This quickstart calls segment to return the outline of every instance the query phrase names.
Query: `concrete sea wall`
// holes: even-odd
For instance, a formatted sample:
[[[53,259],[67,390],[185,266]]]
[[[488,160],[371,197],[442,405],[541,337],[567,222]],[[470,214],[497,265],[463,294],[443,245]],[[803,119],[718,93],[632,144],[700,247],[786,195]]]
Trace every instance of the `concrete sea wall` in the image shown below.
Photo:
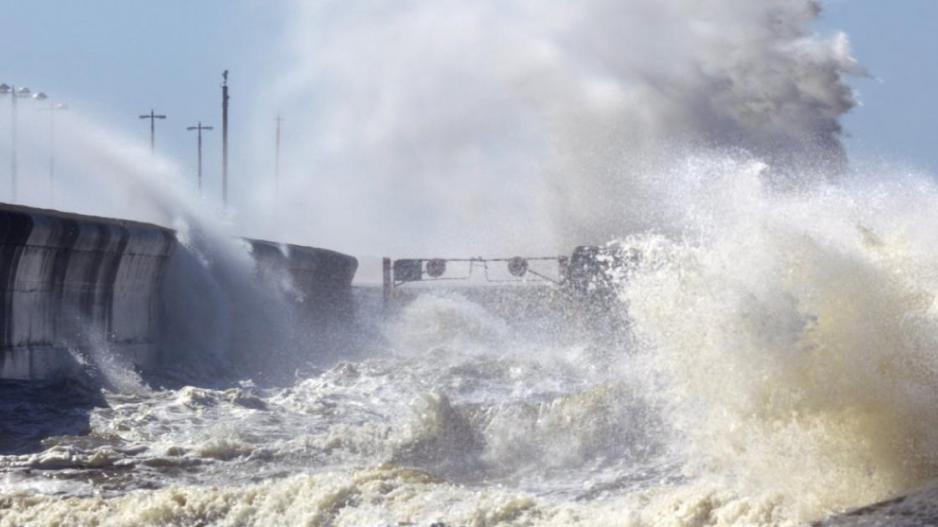
[[[329,363],[331,355],[344,353],[348,346],[346,338],[354,317],[354,310],[351,286],[358,264],[355,258],[329,250],[247,239],[255,266],[256,285],[262,289],[262,293],[247,294],[236,300],[230,312],[235,323],[231,333],[231,343],[228,347],[232,358],[240,367],[242,376],[248,376],[258,382],[279,384],[292,378],[308,364],[313,352],[317,363]]]
[[[264,278],[289,277],[291,286],[298,294],[297,301],[306,305],[312,310],[323,306],[347,301],[347,293],[357,270],[358,261],[353,257],[329,250],[288,244],[279,244],[262,240],[247,240],[251,246],[251,251],[257,265],[257,270]]]
[[[114,355],[142,368],[153,366],[157,356],[158,286],[164,264],[175,246],[173,231],[145,224],[3,205],[0,209],[0,378],[28,379],[68,375],[91,350],[105,348]]]
[[[318,335],[326,332],[349,311],[349,289],[357,267],[356,258],[326,250],[247,239],[255,268],[255,284],[245,284],[218,276],[197,263],[198,257],[176,242],[175,232],[155,225],[0,204],[0,379],[37,379],[67,376],[87,362],[95,362],[103,349],[108,360],[149,373],[179,364],[180,357],[194,352],[219,353],[211,348],[228,347],[247,357],[273,344],[263,332],[254,331],[263,317],[285,320],[280,312],[270,312],[268,299],[290,298],[289,306],[280,311],[289,313],[291,324],[301,323]],[[195,342],[211,333],[202,320],[224,319],[227,341],[213,340],[201,349]],[[282,288],[261,299],[247,290],[266,291]],[[218,304],[227,307],[222,316],[217,313]]]

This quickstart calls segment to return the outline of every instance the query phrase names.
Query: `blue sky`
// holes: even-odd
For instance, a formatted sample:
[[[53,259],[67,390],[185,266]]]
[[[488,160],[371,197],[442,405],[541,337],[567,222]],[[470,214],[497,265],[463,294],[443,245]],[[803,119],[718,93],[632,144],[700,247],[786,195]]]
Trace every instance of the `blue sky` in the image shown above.
[[[263,97],[263,52],[278,43],[282,12],[260,1],[112,0],[69,1],[61,0],[5,0],[0,19],[0,33],[5,40],[4,60],[0,61],[0,82],[27,86],[36,91],[41,91],[141,141],[148,141],[148,122],[137,117],[153,108],[169,118],[157,123],[157,150],[170,156],[195,173],[195,134],[184,129],[198,121],[217,127],[205,137],[206,166],[217,167],[220,154],[220,95],[221,71],[229,68],[232,88],[232,149],[237,147],[248,120],[248,97]],[[218,184],[217,170],[206,170],[210,184]],[[24,107],[20,119],[29,119],[28,109]]]
[[[843,121],[848,135],[845,141],[854,159],[882,157],[937,174],[938,170],[938,101],[938,59],[934,56],[938,49],[938,3],[934,0],[835,0],[825,3],[825,12],[818,26],[821,31],[845,30],[850,37],[854,53],[872,77],[851,79],[850,83],[858,91],[862,106],[854,109]]]
[[[275,66],[266,60],[281,43],[285,3],[250,0],[90,0],[86,1],[44,0],[5,0],[0,19],[0,33],[5,41],[0,70],[0,82],[13,83],[44,91],[144,142],[149,128],[138,116],[154,108],[170,117],[158,123],[157,148],[178,160],[188,170],[195,171],[195,137],[184,129],[200,120],[217,128],[206,137],[206,162],[208,167],[219,158],[219,87],[221,70],[231,69],[232,101],[232,149],[248,142],[250,99],[265,97]],[[938,174],[937,126],[938,63],[933,54],[938,48],[938,3],[934,0],[830,0],[816,29],[824,33],[842,29],[850,35],[855,54],[872,77],[850,79],[863,104],[844,119],[848,148],[853,159],[883,158]],[[207,185],[218,185],[217,170],[206,168]]]

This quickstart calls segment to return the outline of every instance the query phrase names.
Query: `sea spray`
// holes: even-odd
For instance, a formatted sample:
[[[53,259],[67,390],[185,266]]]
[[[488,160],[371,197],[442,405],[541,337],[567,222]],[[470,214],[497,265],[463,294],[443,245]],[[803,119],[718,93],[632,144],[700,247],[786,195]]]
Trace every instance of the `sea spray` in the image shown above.
[[[263,124],[284,107],[294,116],[283,147],[281,203],[272,204],[273,192],[255,192],[244,216],[262,224],[272,220],[267,212],[277,205],[279,224],[271,228],[364,254],[483,254],[568,251],[577,244],[604,242],[636,230],[672,228],[667,172],[681,168],[684,158],[713,148],[747,152],[769,164],[779,181],[835,178],[845,167],[838,120],[855,102],[842,77],[860,71],[844,34],[817,35],[811,27],[821,8],[813,0],[720,1],[668,0],[553,2],[513,0],[505,2],[414,1],[392,7],[373,3],[297,2],[289,7],[281,60],[284,70],[267,97],[257,99],[256,117]],[[267,124],[257,126],[258,160],[267,160]]]
[[[929,179],[891,170],[864,177],[846,175],[838,118],[855,103],[841,76],[859,71],[844,35],[818,36],[810,31],[819,6],[813,1],[596,1],[576,3],[514,2],[292,5],[286,73],[256,111],[268,124],[275,105],[293,104],[298,128],[286,138],[281,204],[259,183],[242,221],[302,240],[369,252],[568,252],[574,245],[618,239],[642,254],[640,266],[620,275],[620,299],[605,315],[623,318],[631,336],[614,342],[569,330],[567,313],[533,325],[524,302],[495,308],[468,295],[424,294],[397,314],[368,316],[388,323],[364,348],[331,350],[354,357],[278,388],[197,388],[108,395],[110,407],[94,409],[89,435],[55,437],[44,455],[0,457],[6,482],[1,523],[226,524],[315,523],[345,525],[444,522],[449,525],[791,525],[907,489],[935,475],[935,255],[936,191]],[[159,195],[166,179],[143,147],[107,140],[104,149],[72,150],[91,175],[131,188],[134,199]],[[199,223],[210,235],[188,237],[192,281],[219,267],[237,281],[251,277],[242,244]],[[208,280],[199,299],[223,321],[202,334],[210,355],[229,357],[228,298]],[[177,184],[165,200],[170,224],[185,233],[189,218],[213,210]],[[43,486],[35,472],[44,463],[61,463],[56,487]],[[246,303],[272,321],[269,291]],[[270,348],[255,348],[261,361],[281,341],[273,324]]]
[[[170,384],[210,382],[215,385],[240,377],[254,377],[258,382],[291,379],[296,368],[305,367],[312,355],[304,344],[318,331],[301,316],[301,299],[286,268],[264,268],[262,274],[253,255],[254,247],[236,233],[231,209],[226,211],[216,200],[200,195],[175,162],[153,153],[140,142],[128,139],[109,126],[75,108],[57,126],[57,155],[60,170],[55,179],[57,208],[71,212],[147,222],[175,230],[176,243],[160,279],[160,327],[159,336],[161,369],[147,372],[151,381]],[[75,327],[71,333],[84,336],[91,351],[81,361],[109,388],[133,389],[137,375],[129,363],[122,364],[108,352],[106,335],[98,335],[78,313],[66,317]],[[23,165],[25,203],[50,207],[48,177],[36,178],[37,164]],[[44,128],[24,124],[22,144],[25,151],[34,153],[45,149]]]
[[[750,166],[719,163],[707,185],[723,195],[719,201],[699,203],[693,195],[686,196],[689,209],[700,208],[680,241],[642,234],[626,242],[644,253],[642,267],[623,284],[622,297],[649,370],[656,373],[655,394],[675,427],[689,474],[746,497],[779,495],[779,504],[792,519],[806,520],[831,511],[889,497],[938,476],[938,410],[938,354],[938,320],[933,303],[938,286],[932,266],[935,235],[919,226],[934,223],[938,191],[932,182],[915,175],[894,174],[891,180],[856,179],[837,185],[821,185],[795,193],[774,191]]]

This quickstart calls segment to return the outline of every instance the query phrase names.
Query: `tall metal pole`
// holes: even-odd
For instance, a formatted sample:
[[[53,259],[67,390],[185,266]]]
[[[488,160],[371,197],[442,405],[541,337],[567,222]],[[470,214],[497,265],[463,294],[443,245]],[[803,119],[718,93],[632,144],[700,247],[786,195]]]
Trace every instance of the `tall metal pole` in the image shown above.
[[[150,119],[150,137],[151,155],[155,153],[155,117],[154,112],[151,108]]]
[[[197,175],[198,173],[198,189],[201,195],[202,187],[202,130],[211,130],[214,128],[210,126],[203,126],[200,120],[196,126],[187,127],[188,131],[197,130],[198,165]]]
[[[3,83],[0,87],[0,95],[10,94],[11,98],[11,202],[17,201],[18,187],[18,163],[17,130],[18,126],[17,117],[17,99],[20,97],[31,97],[38,101],[45,100],[48,96],[41,91],[32,96],[30,89],[23,87],[9,86]]]
[[[54,183],[55,163],[55,146],[56,112],[69,109],[67,105],[63,103],[56,103],[50,100],[49,108],[43,109],[49,112],[49,164],[48,173],[49,193],[50,207],[54,208],[55,204],[55,187]]]
[[[18,169],[17,154],[17,103],[18,95],[17,88],[13,85],[11,93],[11,201],[15,203],[17,200],[18,187],[17,176]]]
[[[223,205],[227,208],[228,200],[228,109],[229,103],[228,82],[228,70],[223,71],[222,98],[222,189]]]
[[[385,256],[382,260],[383,292],[383,306],[386,311],[393,294],[394,283],[392,279],[392,260]]]
[[[201,122],[198,123],[197,144],[198,157],[197,164],[198,162],[197,171],[198,188],[200,195],[202,188],[202,129]]]
[[[282,118],[278,112],[276,119],[275,148],[275,199],[279,202],[280,172],[280,153],[281,131]]]
[[[55,204],[54,181],[54,164],[55,160],[54,156],[55,152],[55,116],[56,108],[55,104],[50,102],[49,113],[50,111],[49,136],[49,173],[48,177],[50,197],[50,207],[54,208]]]
[[[150,114],[140,115],[139,118],[142,119],[150,119],[150,138],[151,154],[155,154],[155,119],[166,119],[166,115],[157,115],[152,108]]]

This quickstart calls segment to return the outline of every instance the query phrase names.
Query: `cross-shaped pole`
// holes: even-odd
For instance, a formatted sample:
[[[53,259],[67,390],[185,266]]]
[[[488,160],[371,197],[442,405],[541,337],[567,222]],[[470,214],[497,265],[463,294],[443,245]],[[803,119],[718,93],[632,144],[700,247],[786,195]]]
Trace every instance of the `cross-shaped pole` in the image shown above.
[[[151,154],[155,153],[155,119],[166,119],[166,115],[161,115],[155,114],[155,112],[152,108],[150,114],[140,115],[139,118],[142,119],[150,119],[150,138]]]
[[[186,127],[190,131],[197,130],[198,160],[198,188],[201,195],[202,188],[202,130],[211,130],[214,128],[210,126],[203,126],[199,120],[198,125]]]

